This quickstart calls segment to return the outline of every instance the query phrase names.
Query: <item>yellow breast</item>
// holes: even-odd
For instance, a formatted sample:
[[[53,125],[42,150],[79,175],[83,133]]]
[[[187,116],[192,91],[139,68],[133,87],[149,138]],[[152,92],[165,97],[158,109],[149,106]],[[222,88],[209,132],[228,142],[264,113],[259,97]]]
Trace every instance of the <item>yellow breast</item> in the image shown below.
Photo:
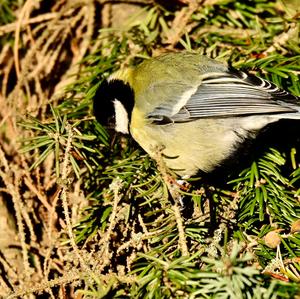
[[[153,159],[157,158],[158,150],[162,150],[163,155],[163,159],[167,167],[175,171],[180,175],[186,175],[190,176],[196,174],[199,170],[206,171],[212,170],[216,165],[227,157],[233,150],[232,144],[236,143],[237,136],[232,131],[225,129],[229,126],[224,125],[223,120],[206,120],[204,125],[202,119],[186,123],[179,123],[164,125],[159,125],[148,123],[143,114],[139,110],[135,108],[132,115],[132,120],[130,130],[133,137],[140,145]],[[222,136],[222,139],[211,138],[211,136]],[[220,149],[216,152],[216,148]]]

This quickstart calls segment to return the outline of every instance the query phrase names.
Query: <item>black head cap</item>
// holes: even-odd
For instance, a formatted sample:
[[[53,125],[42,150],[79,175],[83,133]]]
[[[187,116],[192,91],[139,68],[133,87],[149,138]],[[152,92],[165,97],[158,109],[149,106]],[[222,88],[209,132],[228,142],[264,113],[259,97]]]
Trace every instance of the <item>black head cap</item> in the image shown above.
[[[116,124],[116,120],[115,101],[119,101],[125,109],[127,113],[128,120],[130,121],[133,108],[134,104],[134,93],[132,89],[128,84],[121,80],[114,79],[109,81],[104,80],[99,87],[96,92],[93,103],[93,111],[96,118],[99,123],[106,127],[115,129]]]

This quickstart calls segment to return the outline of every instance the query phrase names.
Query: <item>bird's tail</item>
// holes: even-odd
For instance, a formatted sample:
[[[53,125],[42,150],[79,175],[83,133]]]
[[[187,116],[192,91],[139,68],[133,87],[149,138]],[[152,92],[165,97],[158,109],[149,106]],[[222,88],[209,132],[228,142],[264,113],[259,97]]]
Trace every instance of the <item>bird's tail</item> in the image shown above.
[[[275,115],[271,116],[272,119],[273,117],[275,121],[278,120],[283,119],[300,120],[300,111],[297,112],[287,113],[277,114],[273,114]]]

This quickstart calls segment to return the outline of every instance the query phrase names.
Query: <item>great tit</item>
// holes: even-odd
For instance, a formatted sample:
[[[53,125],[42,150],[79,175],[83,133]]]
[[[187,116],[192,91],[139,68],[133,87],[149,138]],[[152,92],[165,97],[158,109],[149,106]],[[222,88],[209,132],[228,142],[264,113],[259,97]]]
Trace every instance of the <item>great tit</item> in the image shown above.
[[[113,126],[116,132],[129,133],[150,156],[155,158],[159,149],[166,166],[181,176],[193,176],[199,171],[210,172],[231,156],[235,151],[246,139],[255,137],[259,131],[267,125],[282,119],[300,119],[300,107],[299,98],[279,88],[273,83],[242,71],[234,69],[212,59],[195,53],[183,52],[165,54],[144,61],[138,66],[119,71],[101,83],[95,95],[93,109],[97,120],[104,126]]]

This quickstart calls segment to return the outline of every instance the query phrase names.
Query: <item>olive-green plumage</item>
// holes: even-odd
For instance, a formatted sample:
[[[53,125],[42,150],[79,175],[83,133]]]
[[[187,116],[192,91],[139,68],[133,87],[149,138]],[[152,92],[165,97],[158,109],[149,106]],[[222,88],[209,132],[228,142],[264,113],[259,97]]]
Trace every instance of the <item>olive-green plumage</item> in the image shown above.
[[[200,170],[207,172],[212,170],[232,154],[241,142],[246,138],[255,136],[256,132],[266,125],[282,118],[299,118],[299,108],[296,97],[278,88],[273,84],[265,80],[231,69],[221,63],[198,54],[184,52],[182,53],[169,53],[147,60],[135,68],[120,71],[113,75],[108,82],[108,86],[117,80],[121,80],[128,84],[133,90],[133,108],[128,111],[130,118],[129,130],[132,136],[151,157],[157,157],[158,151],[162,150],[164,160],[167,166],[181,175],[192,176]],[[111,102],[119,101],[125,105],[126,100],[119,96],[113,97],[114,91],[110,91],[112,95]],[[95,100],[100,106],[101,97],[105,99],[105,95],[101,94]],[[97,109],[94,110],[97,117]],[[115,116],[118,120],[118,112]],[[97,118],[101,121],[101,117]]]
[[[135,68],[130,68],[123,70],[112,77],[117,78],[128,82],[134,90],[135,96],[135,108],[141,107],[144,113],[150,113],[156,107],[166,102],[171,105],[173,102],[176,106],[177,97],[185,92],[197,87],[201,82],[207,71],[220,73],[225,71],[228,69],[223,64],[203,56],[197,54],[184,52],[182,53],[168,53],[145,61]]]

